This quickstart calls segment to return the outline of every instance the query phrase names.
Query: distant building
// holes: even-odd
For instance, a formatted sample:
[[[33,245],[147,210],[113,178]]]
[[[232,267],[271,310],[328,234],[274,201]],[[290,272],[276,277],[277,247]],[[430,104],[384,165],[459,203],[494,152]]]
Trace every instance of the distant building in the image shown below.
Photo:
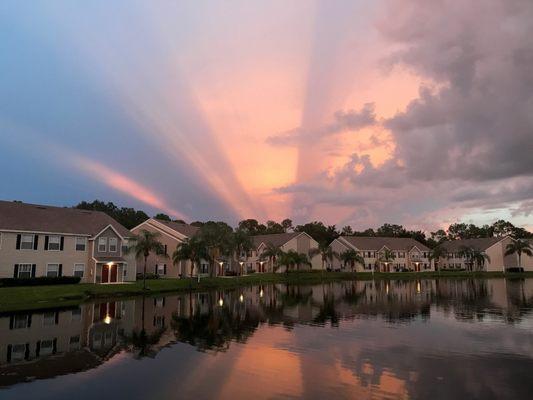
[[[112,218],[103,212],[29,204],[17,202],[0,201],[0,277],[24,278],[37,277],[80,276],[81,282],[94,283],[110,283],[136,280],[136,261],[132,255],[125,254],[124,250],[132,236],[131,232]]]
[[[364,265],[356,263],[354,271],[376,271],[387,272],[414,271],[416,272],[433,270],[433,266],[429,259],[430,249],[426,246],[412,238],[378,237],[340,236],[330,244],[331,248],[339,255],[345,251],[349,250],[353,250],[359,253],[364,259]],[[339,256],[335,257],[328,267],[337,270],[352,270],[350,265],[344,266]],[[383,259],[386,250],[389,250],[391,257],[390,261]]]

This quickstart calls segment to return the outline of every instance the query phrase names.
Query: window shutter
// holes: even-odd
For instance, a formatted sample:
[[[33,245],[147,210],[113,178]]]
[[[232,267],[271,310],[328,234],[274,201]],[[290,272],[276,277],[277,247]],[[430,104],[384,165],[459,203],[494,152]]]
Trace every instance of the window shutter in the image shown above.
[[[62,275],[62,264],[59,264],[58,273],[58,277],[61,277]]]
[[[16,278],[18,277],[18,274],[19,264],[15,264],[14,267],[14,273],[13,277]]]
[[[11,362],[12,346],[10,343],[7,347],[7,361],[8,363]]]
[[[33,279],[36,275],[36,264],[32,264],[32,271],[31,276]]]
[[[30,354],[30,344],[28,343],[26,343],[25,350],[25,360],[29,360]]]
[[[49,236],[45,236],[44,250],[48,250]]]
[[[57,325],[59,322],[59,312],[56,312],[55,315],[55,324]]]
[[[16,249],[20,249],[21,241],[21,234],[17,234],[16,247]]]
[[[53,354],[56,354],[57,352],[57,338],[54,338],[53,341]]]
[[[165,306],[166,298],[167,297],[163,297],[163,308]]]
[[[63,251],[64,249],[64,236],[61,236],[60,241],[60,250]]]
[[[163,271],[164,275],[166,275],[167,271],[167,266],[168,265],[164,264],[164,273]]]
[[[14,315],[10,315],[9,329],[12,330],[14,325]]]
[[[155,274],[157,275],[158,273],[158,264],[155,264],[154,273]]]
[[[153,320],[153,326],[156,326],[156,318],[154,315]]]
[[[38,241],[39,235],[34,235],[34,250],[38,250]]]
[[[36,357],[39,357],[40,353],[41,341],[39,341],[41,340],[37,341],[36,346]]]
[[[30,314],[29,313],[28,318],[27,328],[30,328],[31,327],[32,319],[32,314]]]

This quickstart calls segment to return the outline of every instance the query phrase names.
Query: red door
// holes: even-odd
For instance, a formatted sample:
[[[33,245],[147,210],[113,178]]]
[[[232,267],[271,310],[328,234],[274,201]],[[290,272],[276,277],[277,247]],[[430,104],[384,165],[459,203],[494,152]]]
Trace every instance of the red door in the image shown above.
[[[103,265],[102,270],[102,283],[106,283],[109,282],[109,266],[107,265]]]
[[[117,273],[118,267],[117,265],[113,265],[110,267],[111,271],[111,277],[110,282],[117,282]]]

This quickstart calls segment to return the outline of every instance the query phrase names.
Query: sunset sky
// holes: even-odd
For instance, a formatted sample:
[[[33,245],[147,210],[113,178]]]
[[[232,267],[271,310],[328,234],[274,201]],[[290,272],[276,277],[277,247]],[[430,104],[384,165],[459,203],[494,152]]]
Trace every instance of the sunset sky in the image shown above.
[[[59,205],[71,205],[96,198],[157,213],[161,211],[186,220],[225,220],[233,224],[243,218],[280,220],[289,217],[298,223],[314,220],[361,229],[389,222],[427,231],[459,221],[489,224],[500,217],[533,229],[533,1],[529,0],[403,0],[135,1],[37,1],[3,0],[0,4],[0,188],[0,199]]]

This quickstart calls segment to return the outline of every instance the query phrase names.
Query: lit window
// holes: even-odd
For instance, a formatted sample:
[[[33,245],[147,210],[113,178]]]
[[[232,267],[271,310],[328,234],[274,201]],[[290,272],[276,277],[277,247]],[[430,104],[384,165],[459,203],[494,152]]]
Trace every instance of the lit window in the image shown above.
[[[83,278],[84,274],[85,266],[85,264],[74,264],[73,275],[73,276]]]
[[[86,238],[84,237],[76,237],[76,243],[75,247],[76,251],[85,251],[86,249]]]
[[[59,264],[48,264],[47,267],[47,271],[46,276],[49,277],[58,277],[59,275]]]
[[[117,252],[117,238],[109,238],[109,252]]]
[[[19,264],[17,276],[19,278],[31,278],[32,274],[32,264]]]
[[[61,239],[60,236],[50,236],[48,240],[48,245],[47,250],[57,251],[60,250],[60,243]]]
[[[98,241],[98,252],[106,252],[107,250],[107,238],[105,237],[100,237]]]
[[[33,249],[34,247],[34,235],[21,235],[21,238],[20,249]]]

